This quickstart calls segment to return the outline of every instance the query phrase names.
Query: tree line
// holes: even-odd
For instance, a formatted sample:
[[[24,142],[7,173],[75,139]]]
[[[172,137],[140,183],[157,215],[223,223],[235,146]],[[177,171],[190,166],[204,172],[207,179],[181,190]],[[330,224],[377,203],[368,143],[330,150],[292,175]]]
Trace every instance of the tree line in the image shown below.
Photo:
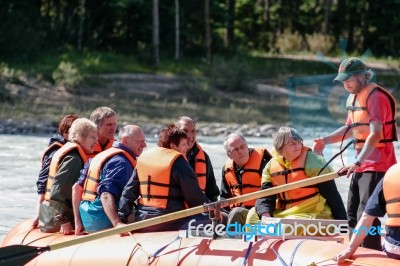
[[[282,53],[299,50],[314,52],[313,47],[329,54],[341,51],[362,53],[369,49],[377,56],[398,56],[399,52],[400,31],[396,30],[400,24],[398,13],[400,6],[400,0],[210,0],[33,0],[27,1],[1,0],[0,16],[3,20],[0,24],[0,57],[25,60],[40,56],[43,52],[54,53],[66,48],[70,48],[83,51],[104,50],[119,53],[137,54],[138,58],[149,62],[158,63],[160,58],[167,57],[178,59],[195,55],[205,57],[209,62],[213,54],[229,54],[244,51],[254,51]]]

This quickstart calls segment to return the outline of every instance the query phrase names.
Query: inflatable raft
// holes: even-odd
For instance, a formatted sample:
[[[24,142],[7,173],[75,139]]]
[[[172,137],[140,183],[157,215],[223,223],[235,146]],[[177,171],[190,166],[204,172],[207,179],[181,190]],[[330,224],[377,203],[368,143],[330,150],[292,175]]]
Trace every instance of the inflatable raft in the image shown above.
[[[241,239],[208,239],[199,237],[187,238],[180,232],[175,231],[171,232],[135,233],[128,236],[112,235],[88,242],[75,244],[67,247],[40,253],[28,261],[26,265],[55,265],[59,266],[66,265],[72,266],[91,265],[116,265],[163,265],[167,266],[178,265],[220,265],[250,265],[254,266],[261,265],[296,265],[300,266],[331,265],[338,265],[331,258],[346,248],[344,244],[336,242],[333,237],[328,240],[304,239],[290,239],[286,240],[261,238],[252,242],[247,242]],[[1,251],[12,245],[19,247],[29,246],[42,247],[64,242],[73,239],[83,238],[88,236],[64,236],[58,233],[52,234],[41,233],[38,229],[31,230],[32,220],[27,220],[12,229],[3,241]],[[351,260],[341,265],[382,265],[386,266],[399,265],[399,261],[388,258],[385,253],[363,248],[359,248]],[[16,265],[6,259],[0,265]]]

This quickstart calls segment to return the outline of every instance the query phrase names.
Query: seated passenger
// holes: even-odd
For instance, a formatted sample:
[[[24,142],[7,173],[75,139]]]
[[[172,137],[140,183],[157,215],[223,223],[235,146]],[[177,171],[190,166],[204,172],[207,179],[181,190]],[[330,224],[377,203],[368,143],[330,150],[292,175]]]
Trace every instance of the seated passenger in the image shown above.
[[[344,262],[352,256],[363,241],[369,232],[382,236],[381,227],[373,224],[376,217],[383,217],[387,214],[385,229],[386,234],[383,241],[382,249],[388,256],[388,257],[400,260],[400,203],[398,199],[398,195],[400,190],[400,181],[399,177],[400,171],[400,164],[399,163],[390,167],[384,176],[377,185],[371,196],[368,200],[364,211],[352,235],[348,248],[339,254],[333,257],[335,261]]]
[[[226,163],[222,170],[221,192],[220,196],[221,200],[243,195],[260,190],[261,184],[261,176],[264,168],[271,158],[270,153],[264,148],[249,148],[247,142],[244,137],[239,134],[233,133],[225,137],[224,145],[228,158]],[[227,224],[234,223],[236,222],[242,225],[245,224],[249,209],[255,206],[255,200],[252,200],[226,208],[229,213]]]
[[[105,106],[96,108],[90,115],[90,120],[96,124],[98,132],[98,142],[95,146],[92,154],[88,155],[88,159],[92,158],[99,153],[112,147],[114,140],[114,136],[116,132],[117,126],[117,115],[115,111],[109,107]]]
[[[42,164],[41,169],[39,173],[38,179],[36,183],[37,187],[38,198],[37,203],[37,215],[33,221],[32,225],[35,229],[38,225],[39,221],[39,212],[40,206],[44,199],[49,172],[50,163],[53,156],[57,150],[65,144],[68,140],[68,132],[70,127],[74,120],[80,117],[71,114],[64,117],[60,122],[58,128],[58,133],[54,137],[50,138],[49,144],[42,156]]]
[[[196,124],[194,120],[189,117],[185,116],[181,116],[175,123],[177,127],[185,132],[187,136],[187,142],[188,148],[186,152],[186,157],[190,164],[198,179],[200,187],[206,196],[208,201],[214,202],[218,200],[218,197],[220,193],[216,180],[214,173],[213,167],[209,156],[203,149],[200,144],[196,140]]]
[[[122,223],[118,216],[118,206],[120,197],[124,187],[131,176],[136,165],[136,159],[142,152],[146,145],[145,135],[140,127],[133,125],[126,125],[119,132],[119,141],[115,141],[112,147],[98,154],[87,162],[78,181],[73,187],[73,205],[75,221],[75,235],[83,234],[83,230],[87,232],[93,232],[117,226]]]
[[[79,177],[80,172],[87,160],[87,154],[91,154],[97,141],[97,128],[95,124],[86,118],[78,118],[72,124],[68,135],[69,141],[60,148],[54,155],[51,161],[45,197],[45,199],[41,204],[39,214],[39,226],[42,232],[54,233],[59,231],[63,234],[67,235],[72,233],[74,226],[74,221],[72,205],[72,187]]]
[[[307,187],[290,190],[279,194],[257,199],[255,208],[250,211],[247,218],[247,223],[256,224],[260,218],[263,223],[267,222],[269,217],[293,218],[326,219],[346,219],[346,214],[344,204],[338,191],[334,180],[330,180],[311,187]],[[302,180],[311,177],[317,176],[326,163],[324,159],[310,150],[310,148],[303,146],[302,139],[295,129],[287,127],[281,127],[273,137],[273,143],[275,150],[272,158],[263,171],[261,190]],[[320,174],[325,174],[333,172],[332,167],[327,167]]]
[[[122,221],[126,223],[129,216],[136,203],[136,221],[139,221],[171,213],[204,204],[206,202],[206,198],[200,187],[196,176],[185,157],[181,152],[185,151],[185,147],[187,142],[187,136],[185,132],[174,126],[170,126],[161,132],[159,138],[158,147],[151,148],[142,153],[137,162],[136,168],[132,176],[123,191],[120,202],[119,214]],[[203,224],[209,222],[208,216],[204,216],[201,214],[147,227],[137,231],[143,232],[162,231],[178,230],[187,226],[188,222],[195,218],[197,222],[204,220]]]

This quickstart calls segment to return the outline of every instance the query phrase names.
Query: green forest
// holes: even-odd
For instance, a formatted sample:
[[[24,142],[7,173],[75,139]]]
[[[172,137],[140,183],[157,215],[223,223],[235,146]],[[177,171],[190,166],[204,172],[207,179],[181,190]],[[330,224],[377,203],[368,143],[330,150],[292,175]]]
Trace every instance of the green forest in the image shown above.
[[[68,46],[81,51],[99,50],[136,55],[144,60],[157,60],[157,52],[161,58],[178,58],[192,56],[211,56],[215,54],[234,53],[240,51],[254,51],[280,53],[306,51],[315,52],[319,51],[326,54],[337,54],[340,50],[339,41],[344,38],[347,44],[345,48],[347,52],[362,52],[370,49],[375,56],[399,56],[400,31],[396,30],[400,25],[400,17],[398,13],[400,1],[396,0],[367,1],[355,0],[207,0],[44,0],[23,1],[2,0],[0,32],[0,56],[4,59],[32,60],[44,53],[57,53]]]
[[[259,124],[293,120],[290,113],[298,113],[301,106],[311,107],[301,119],[305,124],[313,122],[319,107],[312,97],[304,102],[295,102],[287,95],[275,92],[282,88],[288,90],[297,86],[310,87],[310,81],[331,84],[331,77],[323,77],[335,73],[341,59],[347,56],[358,56],[370,63],[380,64],[375,70],[381,84],[397,94],[399,66],[400,18],[400,0],[363,1],[357,0],[105,0],[37,0],[27,1],[1,0],[0,49],[0,119],[12,118],[21,121],[33,116],[35,120],[46,119],[55,122],[65,113],[72,112],[87,114],[98,105],[110,105],[125,116],[125,120],[163,122],[184,113],[204,121],[211,121]],[[136,73],[148,75],[139,77],[158,82],[158,87],[152,83],[133,89],[127,83],[138,83],[137,78],[117,76],[118,73]],[[160,90],[162,83],[169,88]],[[309,77],[305,81],[295,77]]]

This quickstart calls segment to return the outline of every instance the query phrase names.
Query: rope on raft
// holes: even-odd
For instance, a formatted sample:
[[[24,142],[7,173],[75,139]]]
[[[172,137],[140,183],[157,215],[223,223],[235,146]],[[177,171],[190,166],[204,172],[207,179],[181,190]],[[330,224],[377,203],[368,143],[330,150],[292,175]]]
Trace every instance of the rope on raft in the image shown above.
[[[22,245],[29,245],[39,240],[55,235],[59,233],[60,232],[57,232],[47,235],[41,237],[33,240],[32,241],[25,244],[24,243],[25,240],[32,231],[36,229],[36,228],[32,226],[28,232],[27,232],[23,238],[20,243]]]

